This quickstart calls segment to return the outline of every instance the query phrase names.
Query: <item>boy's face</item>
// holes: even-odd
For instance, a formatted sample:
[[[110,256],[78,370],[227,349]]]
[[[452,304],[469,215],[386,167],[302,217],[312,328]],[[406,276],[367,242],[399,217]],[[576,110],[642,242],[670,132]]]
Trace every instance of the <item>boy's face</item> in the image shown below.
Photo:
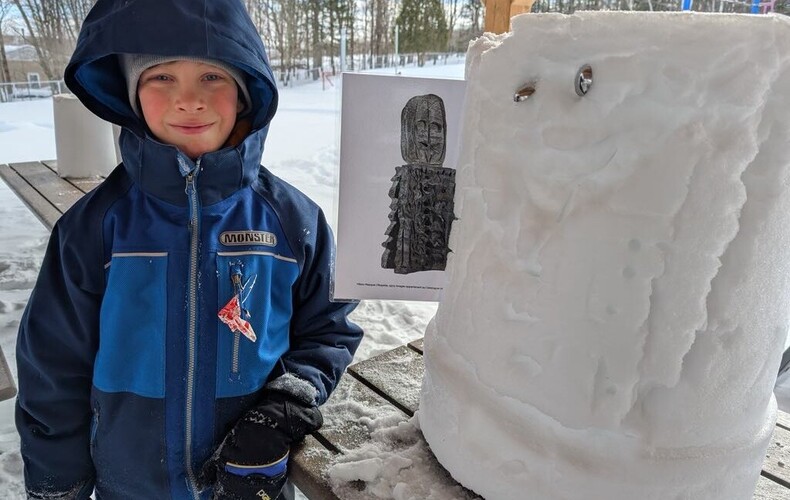
[[[149,68],[140,75],[137,92],[144,118],[151,132],[162,142],[174,145],[194,160],[205,153],[220,149],[230,134],[236,122],[237,114],[244,106],[239,100],[236,82],[231,75],[222,69],[209,64],[183,60],[161,64]]]

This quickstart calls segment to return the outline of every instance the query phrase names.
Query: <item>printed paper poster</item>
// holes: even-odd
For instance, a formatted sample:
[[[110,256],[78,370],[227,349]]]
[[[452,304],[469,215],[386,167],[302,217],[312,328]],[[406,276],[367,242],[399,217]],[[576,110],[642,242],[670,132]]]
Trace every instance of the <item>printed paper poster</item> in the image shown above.
[[[440,300],[447,257],[449,252],[448,239],[454,216],[453,199],[465,84],[463,80],[356,74],[344,74],[343,79],[337,248],[334,291],[335,299],[359,299]]]

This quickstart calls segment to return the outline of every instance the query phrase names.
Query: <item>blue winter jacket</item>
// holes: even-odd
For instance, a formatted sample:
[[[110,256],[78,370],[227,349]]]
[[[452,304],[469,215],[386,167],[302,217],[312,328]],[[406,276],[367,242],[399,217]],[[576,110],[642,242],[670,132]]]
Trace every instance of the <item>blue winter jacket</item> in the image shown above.
[[[263,387],[278,384],[280,389],[305,389],[317,405],[325,401],[352,358],[363,332],[346,319],[354,305],[330,302],[330,272],[334,241],[321,210],[307,197],[260,166],[264,140],[277,103],[277,91],[263,45],[240,0],[99,0],[88,15],[66,74],[66,84],[94,114],[123,126],[121,141],[123,162],[101,185],[74,205],[55,225],[38,280],[21,323],[17,348],[19,391],[17,414],[28,493],[32,498],[87,498],[95,487],[98,499],[207,499],[212,492],[198,493],[195,482],[199,469],[240,416],[258,401]],[[117,55],[123,53],[205,57],[225,61],[244,71],[252,101],[252,132],[238,145],[206,154],[194,162],[174,147],[154,140],[130,107]],[[218,312],[236,293],[232,275],[241,273],[245,302],[257,339],[254,343],[219,321]]]

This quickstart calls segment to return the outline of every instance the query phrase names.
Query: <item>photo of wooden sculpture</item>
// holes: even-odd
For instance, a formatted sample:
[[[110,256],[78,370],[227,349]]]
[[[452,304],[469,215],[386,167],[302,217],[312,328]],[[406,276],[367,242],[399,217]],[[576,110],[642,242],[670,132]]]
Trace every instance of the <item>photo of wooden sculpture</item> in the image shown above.
[[[397,167],[389,193],[391,199],[389,219],[390,223],[385,233],[388,239],[381,245],[385,248],[380,265],[385,269],[393,269],[396,274],[404,274],[433,270],[444,270],[449,249],[448,240],[453,216],[453,199],[455,188],[455,170],[442,166],[445,158],[447,130],[444,102],[439,96],[432,94],[411,97],[401,112],[401,153],[406,164]]]

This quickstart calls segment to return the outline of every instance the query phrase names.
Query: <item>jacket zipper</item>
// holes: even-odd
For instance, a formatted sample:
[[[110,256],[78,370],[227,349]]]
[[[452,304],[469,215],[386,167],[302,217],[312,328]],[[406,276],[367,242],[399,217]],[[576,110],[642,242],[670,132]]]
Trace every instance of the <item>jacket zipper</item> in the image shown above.
[[[197,307],[198,270],[200,224],[200,205],[199,198],[196,188],[196,180],[200,167],[200,159],[198,159],[194,168],[186,176],[186,193],[188,198],[190,210],[190,220],[189,224],[190,238],[188,297],[188,347],[185,427],[185,453],[184,457],[189,488],[194,499],[199,500],[196,476],[192,466],[192,436],[196,354],[196,329],[198,312]]]
[[[231,279],[233,287],[233,292],[238,298],[240,307],[244,307],[241,303],[243,276],[242,272],[243,264],[240,262],[231,262]],[[238,380],[239,374],[239,354],[241,333],[239,331],[235,331],[234,333],[231,370],[231,380]]]

